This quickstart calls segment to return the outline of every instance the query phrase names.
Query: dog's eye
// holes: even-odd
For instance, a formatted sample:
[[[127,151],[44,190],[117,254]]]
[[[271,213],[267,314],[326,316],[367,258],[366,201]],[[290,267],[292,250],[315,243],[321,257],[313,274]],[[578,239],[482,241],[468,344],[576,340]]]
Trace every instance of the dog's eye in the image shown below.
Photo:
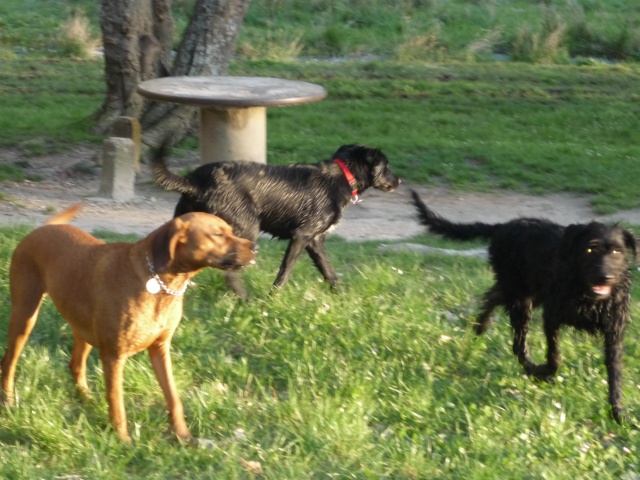
[[[593,253],[593,249],[591,248],[587,248],[586,252],[589,254]]]
[[[620,254],[623,252],[619,249],[614,249],[616,248],[612,249],[612,254]]]

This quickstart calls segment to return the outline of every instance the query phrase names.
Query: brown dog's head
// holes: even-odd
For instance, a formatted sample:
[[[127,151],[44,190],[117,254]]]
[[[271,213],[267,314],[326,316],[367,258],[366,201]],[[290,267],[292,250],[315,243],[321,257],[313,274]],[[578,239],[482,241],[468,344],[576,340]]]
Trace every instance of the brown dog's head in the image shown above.
[[[152,247],[153,267],[157,273],[167,272],[182,273],[192,272],[208,267],[223,269],[244,267],[255,263],[255,255],[258,249],[257,244],[251,241],[235,236],[230,226],[223,220],[215,215],[199,212],[191,212],[178,217],[165,224],[150,234]]]

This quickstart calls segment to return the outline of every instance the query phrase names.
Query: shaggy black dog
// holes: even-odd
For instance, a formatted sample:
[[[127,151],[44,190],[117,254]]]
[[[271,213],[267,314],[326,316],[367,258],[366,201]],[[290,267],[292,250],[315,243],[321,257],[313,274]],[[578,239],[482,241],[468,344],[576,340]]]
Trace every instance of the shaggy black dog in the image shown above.
[[[428,208],[416,192],[411,192],[421,221],[432,232],[452,239],[463,240],[482,238],[489,240],[489,260],[494,272],[495,284],[484,294],[484,304],[476,326],[476,332],[481,335],[490,326],[492,310],[501,305],[508,313],[514,334],[513,351],[527,373],[541,379],[548,379],[556,373],[561,359],[558,347],[559,330],[562,325],[569,325],[592,334],[600,333],[604,338],[605,362],[608,374],[609,398],[614,419],[620,423],[622,410],[621,377],[624,332],[629,319],[630,291],[631,278],[627,260],[628,254],[636,255],[636,240],[633,234],[624,229],[595,222],[564,227],[546,220],[531,218],[522,218],[499,224],[471,223],[463,224],[450,222]],[[535,365],[531,359],[526,339],[533,308],[543,307],[543,324],[548,346],[546,364]]]
[[[235,235],[255,241],[261,231],[290,241],[273,287],[280,287],[285,284],[302,251],[306,249],[315,265],[333,288],[336,284],[337,276],[329,260],[324,243],[327,232],[340,221],[343,210],[350,201],[356,202],[359,194],[372,187],[388,192],[397,188],[400,181],[389,169],[387,157],[378,149],[355,145],[343,145],[333,154],[332,159],[315,164],[271,165],[248,162],[222,162],[203,165],[184,177],[170,172],[165,163],[167,147],[161,147],[151,159],[156,182],[167,190],[179,191],[182,195],[175,209],[175,216],[194,211],[208,212],[217,215],[232,225]],[[227,282],[239,296],[246,298],[246,291],[237,271],[228,271],[225,277]]]

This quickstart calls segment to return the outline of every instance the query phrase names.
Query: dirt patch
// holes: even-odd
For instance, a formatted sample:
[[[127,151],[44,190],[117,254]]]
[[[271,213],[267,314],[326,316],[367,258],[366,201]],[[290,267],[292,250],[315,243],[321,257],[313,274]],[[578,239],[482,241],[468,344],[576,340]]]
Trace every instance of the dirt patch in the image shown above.
[[[43,223],[46,218],[81,200],[85,202],[85,208],[73,224],[91,232],[97,229],[125,233],[146,234],[171,218],[179,195],[164,191],[153,184],[148,166],[142,165],[136,181],[136,199],[122,204],[97,196],[100,182],[99,153],[96,147],[83,145],[67,152],[34,158],[23,158],[18,150],[0,150],[0,163],[27,162],[27,172],[42,177],[41,181],[10,182],[0,183],[3,200],[0,200],[0,224],[9,225],[27,224],[35,226]],[[417,222],[410,198],[410,188],[416,189],[427,204],[445,217],[458,221],[471,221],[498,222],[521,216],[544,217],[562,224],[588,221],[594,219],[605,221],[625,221],[640,226],[640,210],[629,210],[606,216],[596,216],[590,207],[588,199],[568,194],[559,194],[540,197],[508,192],[494,194],[453,192],[447,189],[403,184],[396,192],[385,193],[370,189],[361,196],[362,201],[356,205],[350,205],[345,211],[343,219],[333,233],[351,241],[374,240],[399,240],[409,238],[424,230]],[[172,158],[171,167],[175,170],[187,165],[197,165],[198,159],[194,155],[179,159]]]

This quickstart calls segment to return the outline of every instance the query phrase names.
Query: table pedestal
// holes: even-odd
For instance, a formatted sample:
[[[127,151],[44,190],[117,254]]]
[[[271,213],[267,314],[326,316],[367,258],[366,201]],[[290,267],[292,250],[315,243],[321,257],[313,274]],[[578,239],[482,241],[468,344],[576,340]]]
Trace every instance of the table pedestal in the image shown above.
[[[206,163],[226,161],[251,161],[259,163],[267,163],[267,144],[266,107],[228,108],[200,108],[200,163]]]

